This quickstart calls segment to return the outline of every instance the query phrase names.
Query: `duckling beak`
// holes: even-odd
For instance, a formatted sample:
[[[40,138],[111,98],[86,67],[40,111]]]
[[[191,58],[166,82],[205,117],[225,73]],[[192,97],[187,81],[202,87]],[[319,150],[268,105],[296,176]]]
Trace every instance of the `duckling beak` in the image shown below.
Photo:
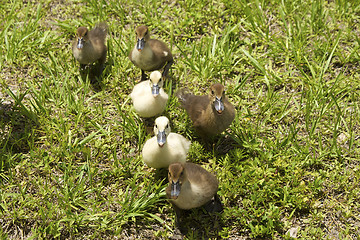
[[[224,105],[222,101],[222,98],[215,97],[214,105],[215,109],[216,110],[218,114],[222,114],[222,113],[224,110]]]
[[[159,95],[160,87],[158,84],[154,84],[152,87],[152,94],[155,98],[156,97]]]
[[[80,38],[79,36],[77,43],[77,47],[78,49],[82,49],[84,44],[84,41],[82,37]]]
[[[145,42],[144,38],[138,38],[136,46],[137,50],[139,51],[143,50],[144,46],[145,46]]]
[[[165,131],[159,131],[157,136],[157,140],[159,147],[163,147],[166,142],[166,136]]]
[[[181,187],[179,181],[174,182],[173,180],[171,183],[171,191],[170,196],[171,194],[171,199],[177,199],[180,193]]]

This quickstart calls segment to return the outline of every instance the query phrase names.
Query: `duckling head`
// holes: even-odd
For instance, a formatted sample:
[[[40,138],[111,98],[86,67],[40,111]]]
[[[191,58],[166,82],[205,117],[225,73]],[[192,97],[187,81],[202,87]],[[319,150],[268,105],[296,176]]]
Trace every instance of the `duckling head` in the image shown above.
[[[165,145],[167,136],[170,134],[171,130],[169,123],[169,121],[167,117],[162,116],[155,119],[154,131],[155,135],[157,138],[157,142],[159,146],[159,147],[163,147]]]
[[[222,113],[225,109],[224,110],[224,105],[223,100],[225,96],[224,86],[223,85],[219,83],[214,83],[210,88],[210,93],[209,97],[215,109],[218,114],[222,114]]]
[[[147,26],[142,25],[142,26],[137,27],[135,31],[136,33],[136,40],[137,38],[136,48],[139,52],[142,51],[145,46],[146,40],[147,42],[150,38],[150,34]]]
[[[153,71],[150,75],[150,83],[152,91],[152,95],[155,97],[157,97],[160,93],[160,89],[163,85],[163,83],[162,74],[158,71]]]
[[[79,27],[77,30],[77,47],[80,51],[82,49],[86,40],[88,40],[88,29],[85,27]]]
[[[169,183],[171,187],[170,198],[175,200],[176,199],[177,199],[180,193],[181,189],[181,187],[185,179],[184,166],[180,163],[174,163],[169,166],[168,175],[168,177]]]

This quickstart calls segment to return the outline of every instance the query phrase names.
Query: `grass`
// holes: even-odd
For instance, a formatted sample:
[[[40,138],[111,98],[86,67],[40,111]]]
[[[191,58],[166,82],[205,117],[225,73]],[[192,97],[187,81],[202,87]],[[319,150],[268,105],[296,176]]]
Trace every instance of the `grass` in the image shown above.
[[[295,236],[299,239],[359,239],[360,179],[360,112],[359,23],[360,8],[357,1],[275,1],[271,0],[231,1],[135,1],[95,0],[61,2],[44,0],[37,3],[14,0],[1,5],[0,12],[3,16],[0,24],[0,237],[15,239],[23,238],[36,239],[100,239],[152,238],[167,239],[180,235],[175,226],[175,214],[163,194],[168,181],[163,173],[146,168],[141,159],[141,150],[144,143],[152,135],[150,126],[132,110],[129,94],[140,78],[140,70],[134,67],[127,56],[134,43],[134,27],[144,23],[149,26],[154,37],[162,39],[169,44],[175,57],[175,63],[171,70],[172,77],[164,86],[170,97],[165,114],[171,120],[172,130],[182,134],[192,141],[188,159],[215,173],[220,182],[219,194],[224,204],[224,212],[219,216],[209,215],[197,210],[190,214],[190,231],[183,237],[187,239],[216,238],[243,239],[290,239]],[[209,86],[213,81],[225,84],[229,99],[236,106],[237,116],[230,128],[208,147],[196,136],[190,120],[180,107],[173,93],[178,89],[185,86],[197,94],[206,94]],[[109,28],[106,73],[100,84],[94,85],[79,76],[79,65],[73,58],[70,45],[78,26],[92,27],[100,21],[108,22]]]

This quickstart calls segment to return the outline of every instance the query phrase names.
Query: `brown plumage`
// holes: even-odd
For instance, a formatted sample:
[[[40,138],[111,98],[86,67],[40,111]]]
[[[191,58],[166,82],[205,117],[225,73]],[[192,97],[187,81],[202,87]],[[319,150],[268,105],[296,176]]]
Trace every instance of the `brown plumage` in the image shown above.
[[[198,165],[190,162],[182,163],[177,162],[169,165],[169,172],[168,176],[169,184],[166,190],[167,197],[173,206],[176,214],[176,219],[175,223],[179,227],[180,231],[184,231],[187,221],[184,222],[184,218],[188,210],[195,208],[202,207],[209,212],[221,212],[223,208],[222,204],[217,194],[218,186],[218,180],[214,175]]]
[[[207,171],[199,165],[193,163],[188,162],[184,163],[174,163],[169,166],[169,172],[168,177],[169,181],[169,185],[166,189],[166,194],[168,199],[170,199],[170,202],[180,209],[190,209],[200,207],[211,201],[216,194],[218,189],[218,181],[216,177],[211,173]]]
[[[141,81],[146,79],[145,71],[150,71],[159,70],[163,67],[165,67],[162,74],[164,78],[166,77],[170,68],[173,63],[173,57],[171,52],[164,42],[156,39],[150,39],[150,32],[147,26],[140,26],[136,28],[136,43],[134,47],[129,54],[129,58],[133,63],[133,64],[141,69],[142,74]]]
[[[210,87],[210,91],[208,96],[198,96],[187,92],[185,88],[177,92],[177,96],[180,102],[182,107],[186,110],[189,116],[192,121],[195,128],[201,137],[205,138],[213,136],[221,133],[227,129],[234,119],[236,112],[234,106],[230,103],[225,95],[224,86],[219,83],[215,83]]]
[[[85,27],[79,27],[77,30],[76,37],[72,44],[72,48],[73,54],[76,60],[80,62],[81,69],[84,69],[86,65],[91,64],[98,60],[102,68],[106,60],[107,48],[105,42],[107,31],[107,26],[104,22],[96,26],[90,31]]]

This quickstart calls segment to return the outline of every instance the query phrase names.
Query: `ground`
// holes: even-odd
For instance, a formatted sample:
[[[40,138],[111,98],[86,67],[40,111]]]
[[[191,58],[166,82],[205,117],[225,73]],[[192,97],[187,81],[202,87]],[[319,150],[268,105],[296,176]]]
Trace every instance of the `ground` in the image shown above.
[[[52,239],[222,239],[360,239],[360,177],[359,162],[360,108],[359,28],[360,7],[357,1],[257,1],[134,1],[96,0],[78,1],[16,1],[1,4],[0,45],[0,235],[2,239]],[[164,115],[170,119],[172,131],[181,134],[193,142],[187,160],[195,162],[216,175],[220,183],[218,193],[224,206],[224,213],[211,214],[197,208],[186,216],[188,223],[181,232],[175,223],[175,213],[165,198],[166,170],[155,170],[143,165],[140,152],[145,141],[152,136],[154,118],[143,119],[134,112],[129,95],[134,85],[140,81],[141,73],[126,56],[135,43],[135,26],[147,24],[153,37],[167,42],[174,56],[174,63],[164,87],[170,98]],[[209,142],[204,142],[195,132],[190,120],[173,93],[185,86],[195,94],[206,95],[213,82],[224,83],[227,96],[238,112],[229,129]],[[72,56],[71,43],[79,26],[93,27],[102,21],[109,25],[107,40],[108,54],[103,76],[98,80],[92,75],[80,74],[79,65]]]

